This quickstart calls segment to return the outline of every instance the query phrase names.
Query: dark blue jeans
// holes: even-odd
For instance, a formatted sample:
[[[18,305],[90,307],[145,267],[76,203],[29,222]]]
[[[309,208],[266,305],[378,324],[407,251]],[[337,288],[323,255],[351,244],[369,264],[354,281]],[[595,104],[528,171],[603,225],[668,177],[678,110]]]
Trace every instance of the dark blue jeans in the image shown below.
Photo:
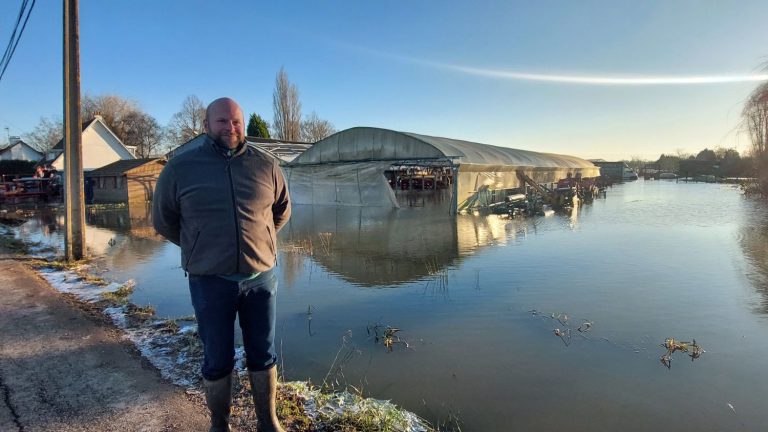
[[[277,281],[274,268],[245,283],[229,281],[214,275],[189,275],[189,284],[192,301],[204,350],[204,360],[201,373],[206,380],[217,380],[230,374],[234,366],[234,321],[238,315],[243,337],[247,368],[252,371],[266,370],[276,363],[277,358],[275,350],[276,295]]]

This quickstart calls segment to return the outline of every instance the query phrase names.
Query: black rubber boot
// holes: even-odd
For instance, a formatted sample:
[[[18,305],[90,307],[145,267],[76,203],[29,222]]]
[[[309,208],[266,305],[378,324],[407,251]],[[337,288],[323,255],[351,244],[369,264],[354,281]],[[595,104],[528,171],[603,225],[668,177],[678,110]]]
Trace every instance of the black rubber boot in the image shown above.
[[[285,432],[278,420],[276,413],[276,408],[275,404],[277,389],[277,369],[275,365],[271,368],[263,371],[248,371],[257,418],[257,431],[262,432]]]
[[[211,426],[208,432],[231,432],[229,424],[232,395],[232,375],[230,374],[223,378],[213,381],[203,379],[203,385],[206,398],[206,402],[211,414]]]

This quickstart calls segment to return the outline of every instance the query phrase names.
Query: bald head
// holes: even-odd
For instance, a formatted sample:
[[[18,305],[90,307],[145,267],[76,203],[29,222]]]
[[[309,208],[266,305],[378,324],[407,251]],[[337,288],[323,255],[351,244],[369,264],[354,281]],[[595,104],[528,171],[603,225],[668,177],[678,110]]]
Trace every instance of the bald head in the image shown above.
[[[216,143],[225,148],[235,148],[243,141],[245,136],[243,112],[237,102],[230,98],[224,97],[215,100],[208,105],[204,122],[207,133]]]

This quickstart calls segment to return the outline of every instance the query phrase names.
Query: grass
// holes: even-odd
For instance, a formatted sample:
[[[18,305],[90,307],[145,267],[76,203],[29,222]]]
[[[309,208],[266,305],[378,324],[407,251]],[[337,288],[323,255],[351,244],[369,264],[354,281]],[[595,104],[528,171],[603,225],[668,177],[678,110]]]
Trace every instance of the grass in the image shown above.
[[[13,237],[13,234],[9,232],[5,232],[0,235],[0,249],[3,249],[13,253],[23,254],[27,254],[29,250],[28,246],[22,241]]]
[[[33,259],[26,262],[36,268],[48,268],[56,270],[69,270],[76,271],[81,270],[87,264],[87,260],[74,261],[70,262],[62,260],[54,260]]]
[[[94,275],[88,271],[88,260],[82,260],[69,262],[62,260],[54,260],[32,259],[27,261],[27,263],[36,268],[47,268],[62,271],[71,271],[75,272],[81,281],[89,285],[102,286],[106,286],[110,283],[102,278]]]
[[[322,431],[357,432],[410,431],[416,423],[429,432],[436,431],[423,420],[387,401],[366,398],[361,395],[347,391],[326,393],[306,382],[291,382],[282,384],[279,388],[277,404],[278,416],[289,431]],[[311,401],[312,413],[307,413],[306,405]]]
[[[126,283],[118,288],[117,290],[109,292],[105,292],[101,295],[103,299],[117,304],[125,304],[130,296],[134,290],[134,284]]]
[[[317,405],[324,408],[340,408],[338,409],[319,409],[318,419],[324,426],[324,430],[351,432],[407,431],[411,429],[411,418],[408,413],[389,402],[365,398],[359,395],[344,391],[330,394],[321,394],[316,397]]]

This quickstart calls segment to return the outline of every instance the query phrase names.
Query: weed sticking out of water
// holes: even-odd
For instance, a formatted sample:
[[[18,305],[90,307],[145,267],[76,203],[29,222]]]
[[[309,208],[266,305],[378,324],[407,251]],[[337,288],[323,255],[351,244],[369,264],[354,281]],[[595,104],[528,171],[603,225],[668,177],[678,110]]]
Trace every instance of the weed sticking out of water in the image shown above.
[[[117,304],[123,304],[127,303],[128,299],[133,292],[135,287],[133,283],[129,281],[118,288],[117,290],[103,293],[102,298],[107,301]]]
[[[569,346],[571,342],[571,331],[570,329],[566,329],[562,330],[558,328],[556,328],[553,332],[556,336],[560,337],[563,342],[565,346]]]
[[[373,337],[376,343],[380,342],[386,347],[389,352],[393,351],[395,345],[400,344],[406,348],[411,348],[408,342],[397,334],[400,330],[399,328],[387,326],[377,323],[376,324],[367,326],[368,335]]]
[[[333,237],[333,233],[327,232],[322,232],[318,234],[320,251],[322,253],[325,255],[330,255]]]
[[[301,240],[294,241],[289,244],[282,242],[279,243],[280,250],[285,252],[299,254],[306,254],[311,256],[314,255],[314,250],[313,245],[311,239],[299,239]]]
[[[673,338],[667,338],[661,346],[668,350],[665,354],[661,356],[660,360],[663,365],[669,369],[671,369],[672,359],[672,354],[677,351],[688,353],[689,357],[691,357],[691,362],[700,357],[705,352],[701,346],[697,344],[695,339],[690,342],[679,341]]]
[[[308,331],[308,335],[311,337],[313,336],[311,324],[312,324],[313,314],[313,307],[310,305],[308,305],[306,316],[307,318]]]
[[[461,426],[461,422],[459,417],[459,413],[453,409],[449,408],[447,416],[444,420],[439,421],[435,426],[435,429],[440,432],[462,432]]]
[[[437,258],[430,258],[425,260],[424,261],[424,265],[429,276],[426,285],[425,290],[430,290],[434,293],[440,293],[447,298],[448,294],[448,271],[443,267],[438,264]]]
[[[340,347],[335,356],[328,371],[325,376],[321,385],[321,390],[330,390],[336,388],[338,388],[345,379],[344,374],[344,367],[353,359],[356,354],[362,354],[355,345],[350,343],[352,336],[352,331],[348,329],[342,337]]]
[[[560,338],[566,347],[571,345],[574,335],[577,335],[586,340],[590,340],[590,338],[585,334],[591,330],[594,324],[594,321],[583,319],[581,325],[576,329],[579,333],[573,333],[569,315],[566,312],[552,313],[548,315],[537,310],[534,309],[529,311],[534,316],[538,316],[546,319],[550,319],[559,323],[559,326],[552,331],[554,335]]]

